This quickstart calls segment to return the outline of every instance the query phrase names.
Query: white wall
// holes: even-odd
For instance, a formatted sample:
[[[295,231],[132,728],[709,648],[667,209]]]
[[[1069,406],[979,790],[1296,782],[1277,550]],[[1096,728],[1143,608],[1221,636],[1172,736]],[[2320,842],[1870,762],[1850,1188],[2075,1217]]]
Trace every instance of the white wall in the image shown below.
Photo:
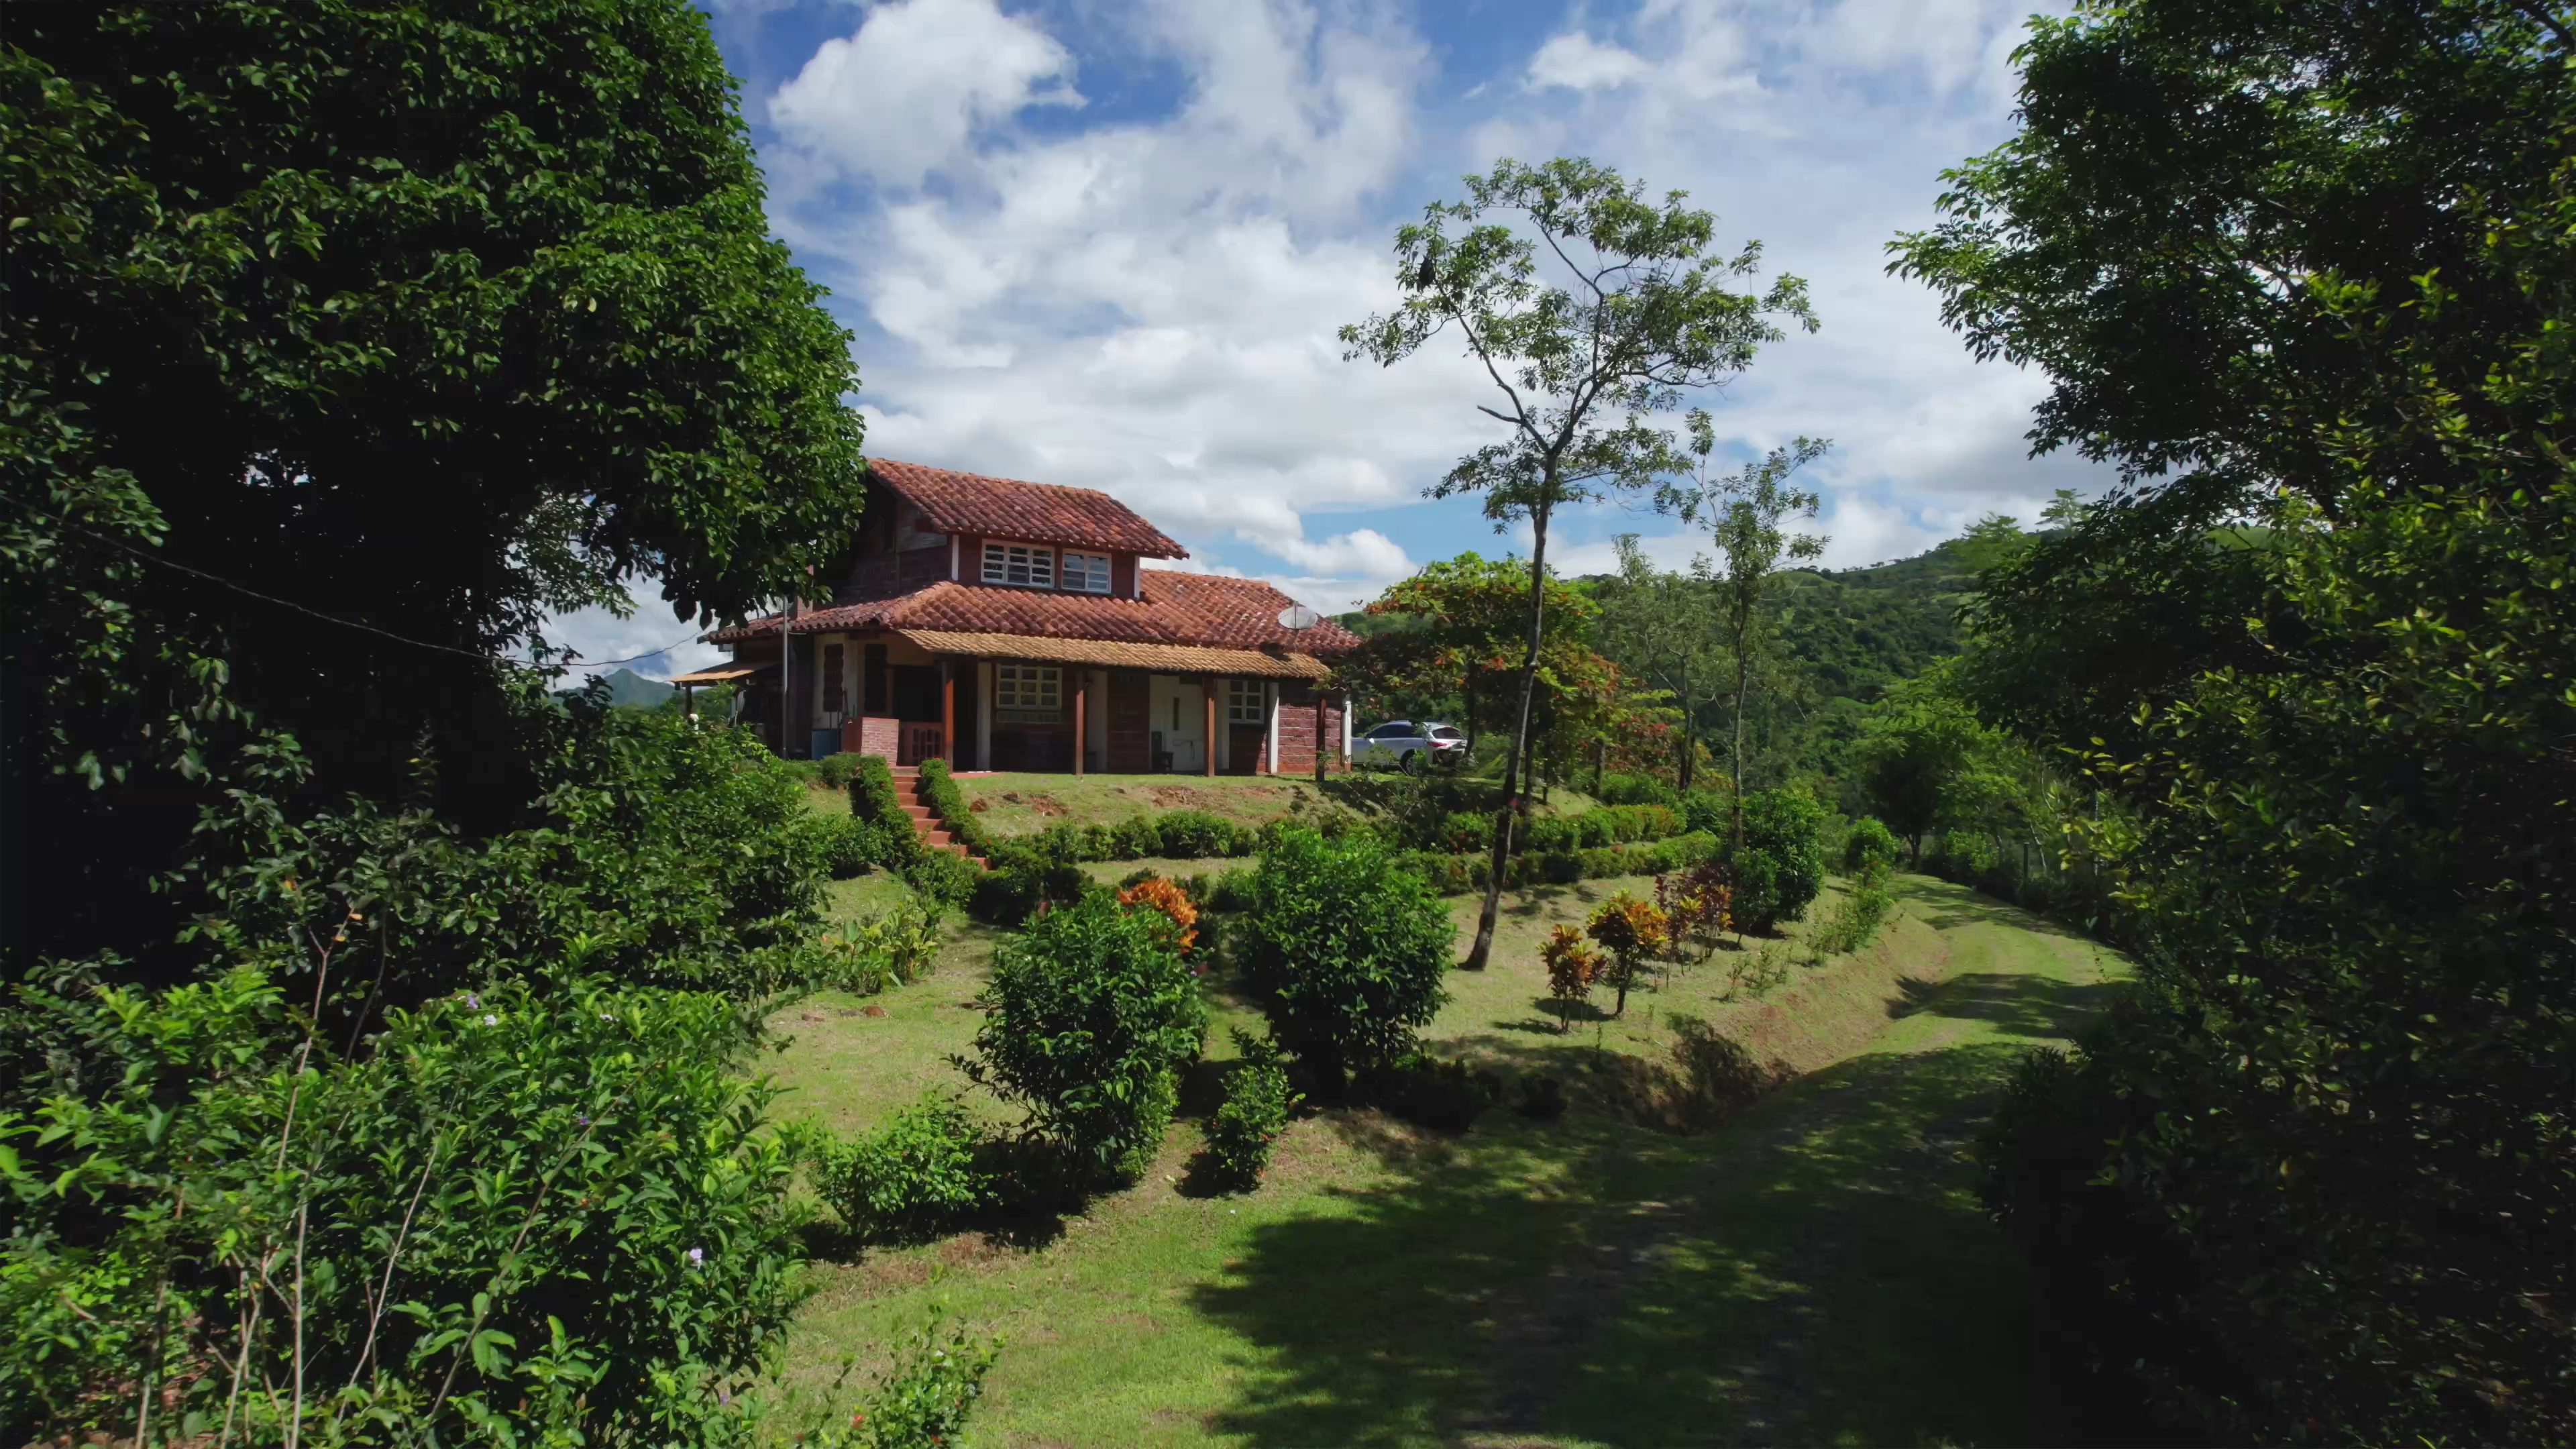
[[[1152,705],[1148,731],[1162,733],[1165,749],[1172,751],[1174,768],[1184,773],[1201,773],[1205,766],[1205,704],[1199,681],[1155,674],[1150,681]],[[1180,723],[1176,729],[1173,722],[1175,703]]]

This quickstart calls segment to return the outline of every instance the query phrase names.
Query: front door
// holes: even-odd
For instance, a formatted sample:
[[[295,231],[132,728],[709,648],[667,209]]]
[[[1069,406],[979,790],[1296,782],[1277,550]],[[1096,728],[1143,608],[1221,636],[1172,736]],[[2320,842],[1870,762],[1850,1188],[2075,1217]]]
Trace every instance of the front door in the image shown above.
[[[1109,680],[1105,770],[1111,773],[1145,773],[1150,769],[1151,693],[1148,674],[1137,671],[1114,671]]]

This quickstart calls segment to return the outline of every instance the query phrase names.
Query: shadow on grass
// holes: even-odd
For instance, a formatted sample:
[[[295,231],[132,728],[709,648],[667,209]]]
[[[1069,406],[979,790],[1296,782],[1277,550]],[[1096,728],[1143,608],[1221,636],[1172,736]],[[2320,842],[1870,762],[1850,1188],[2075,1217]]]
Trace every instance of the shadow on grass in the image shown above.
[[[2084,939],[2080,932],[2011,904],[1984,895],[1968,887],[1930,877],[1914,876],[1902,879],[1897,892],[1900,898],[1916,904],[1924,922],[1935,930],[1945,931],[1972,924],[1998,924],[2035,934],[2068,939]]]
[[[1334,1208],[1261,1227],[1231,1273],[1194,1293],[1196,1307],[1257,1345],[1241,1368],[1242,1400],[1209,1423],[1254,1445],[1371,1445],[1553,1434],[1618,1446],[1745,1442],[2038,1443],[2065,1433],[2042,1385],[2027,1273],[1976,1206],[1963,1145],[2018,1049],[1986,1045],[1918,1055],[1864,1057],[1799,1082],[1707,1137],[1662,1137],[1591,1111],[1543,1125],[1490,1117],[1469,1138],[1428,1140],[1364,1113],[1339,1120],[1346,1136],[1383,1159],[1399,1180],[1372,1191],[1337,1191]]]
[[[2083,984],[2020,974],[1970,973],[1939,983],[1906,976],[1897,982],[1899,995],[1887,1002],[1887,1013],[1892,1019],[1922,1014],[1988,1021],[2004,1032],[2029,1039],[2074,1038],[2107,1007],[2120,986],[2110,982]]]

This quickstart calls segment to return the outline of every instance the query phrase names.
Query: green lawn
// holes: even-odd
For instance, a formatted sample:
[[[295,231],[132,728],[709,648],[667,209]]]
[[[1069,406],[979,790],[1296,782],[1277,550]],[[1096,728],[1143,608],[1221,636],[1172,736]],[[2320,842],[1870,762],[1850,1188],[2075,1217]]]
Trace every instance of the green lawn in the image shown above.
[[[1493,971],[1451,976],[1453,997],[1428,1033],[1443,1050],[1564,1076],[1577,1105],[1553,1123],[1492,1112],[1466,1137],[1436,1137],[1370,1112],[1320,1113],[1293,1126],[1259,1192],[1192,1198],[1176,1190],[1198,1130],[1185,1119],[1152,1174],[1038,1245],[1008,1246],[976,1236],[818,1265],[823,1284],[790,1342],[790,1390],[810,1397],[853,1351],[869,1359],[938,1303],[1009,1340],[970,1437],[987,1445],[1656,1445],[1681,1442],[2031,1443],[2060,1437],[2066,1420],[2043,1380],[2025,1269],[1976,1208],[1964,1148],[2013,1058],[2031,1044],[2063,1038],[2098,1007],[2120,963],[2095,946],[1954,886],[1905,877],[1900,917],[1869,952],[1794,974],[1762,1001],[1723,1000],[1725,954],[1631,1000],[1627,1016],[1559,1035],[1542,1012],[1534,940],[1629,881],[1592,882],[1512,897]],[[972,999],[994,936],[968,932],[928,981],[865,1001],[824,999],[790,1014],[783,1106],[854,1127],[956,1074],[941,1058],[972,1038]],[[1659,1131],[1608,1105],[1671,1073],[1676,1027],[1705,1022],[1800,1075],[1715,1132]],[[1212,1054],[1226,1055],[1222,1023],[1252,1015],[1220,986]]]

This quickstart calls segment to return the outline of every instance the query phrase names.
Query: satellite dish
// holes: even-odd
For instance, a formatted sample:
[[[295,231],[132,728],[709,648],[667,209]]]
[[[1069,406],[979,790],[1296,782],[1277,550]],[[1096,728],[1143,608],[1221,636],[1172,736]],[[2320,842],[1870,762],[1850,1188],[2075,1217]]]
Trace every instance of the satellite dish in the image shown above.
[[[1277,614],[1277,621],[1283,629],[1298,631],[1313,627],[1324,621],[1324,616],[1312,609],[1302,605],[1293,605]]]

